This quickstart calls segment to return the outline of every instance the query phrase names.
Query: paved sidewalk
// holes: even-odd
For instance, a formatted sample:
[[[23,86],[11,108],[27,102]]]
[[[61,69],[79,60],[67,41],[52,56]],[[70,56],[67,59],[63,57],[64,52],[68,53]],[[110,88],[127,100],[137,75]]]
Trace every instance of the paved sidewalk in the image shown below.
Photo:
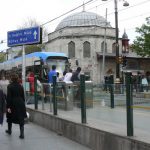
[[[14,124],[13,123],[13,128],[12,135],[10,136],[5,133],[5,130],[7,125],[5,122],[3,126],[0,126],[0,150],[90,150],[90,149],[77,143],[70,140],[62,136],[60,136],[55,133],[36,125],[31,123],[25,125],[25,139],[22,139],[24,140],[19,139],[19,126]]]

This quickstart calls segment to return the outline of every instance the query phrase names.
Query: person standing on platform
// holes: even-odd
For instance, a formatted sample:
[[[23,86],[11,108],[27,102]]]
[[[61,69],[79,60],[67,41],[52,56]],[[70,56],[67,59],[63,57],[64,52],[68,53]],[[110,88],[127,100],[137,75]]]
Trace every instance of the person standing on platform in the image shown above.
[[[62,81],[66,82],[71,81],[72,73],[72,69],[69,69],[69,72],[65,74],[67,75],[64,76],[64,80]]]
[[[56,78],[57,80],[57,77],[56,66],[54,65],[52,65],[52,71],[51,69],[48,73],[48,82],[49,84],[53,84],[53,77],[55,74]],[[51,89],[50,91],[51,87],[50,85],[46,85],[44,88],[45,94],[44,100],[46,103],[49,98],[48,96],[45,95],[50,95],[51,93]]]
[[[81,67],[78,67],[76,71],[72,74],[71,80],[72,82],[77,81],[81,80],[80,79],[80,77]]]
[[[19,138],[22,139],[24,139],[24,119],[27,117],[26,112],[25,102],[24,91],[23,87],[18,81],[18,75],[16,74],[12,74],[11,77],[11,83],[8,85],[7,90],[6,106],[7,110],[6,117],[7,117],[8,129],[6,131],[7,134],[11,135],[12,131],[12,123],[19,124],[20,128],[20,134]]]
[[[6,79],[4,75],[0,81],[0,85],[2,89],[4,94],[6,95],[7,93],[7,87],[9,83],[9,80],[7,79],[8,77]]]
[[[72,75],[71,80],[72,82],[79,81],[80,81],[80,77],[81,67],[78,67],[74,73]],[[80,92],[80,88],[78,83],[76,89],[77,87],[77,89],[75,93],[74,94],[74,99],[79,101],[81,93]]]
[[[48,81],[49,83],[53,83],[53,77],[55,74],[57,78],[56,66],[54,64],[52,67],[52,70],[49,71],[48,76]]]
[[[34,73],[32,72],[31,71],[28,77],[28,81],[30,84],[30,94],[33,95],[34,95]]]
[[[104,76],[104,91],[109,92],[109,76]]]

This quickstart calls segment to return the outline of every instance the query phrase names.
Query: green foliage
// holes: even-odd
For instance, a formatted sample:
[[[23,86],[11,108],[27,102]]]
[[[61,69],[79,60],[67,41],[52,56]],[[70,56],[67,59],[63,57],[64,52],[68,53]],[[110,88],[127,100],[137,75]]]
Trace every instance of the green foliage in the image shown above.
[[[34,52],[38,52],[41,51],[42,47],[43,49],[45,45],[43,44],[40,44],[36,45],[26,45],[25,50],[25,54],[29,54]],[[26,19],[22,26],[19,27],[19,29],[29,28],[30,27],[39,26],[40,23],[37,22],[36,19],[32,18],[27,18],[27,21]],[[42,42],[46,41],[46,38],[48,33],[46,29],[47,28],[42,27]],[[21,56],[22,56],[22,50],[18,53],[18,57]]]
[[[136,28],[136,32],[141,36],[137,36],[136,38],[137,39],[133,41],[133,45],[132,45],[131,49],[139,55],[143,57],[150,57],[150,18],[146,18],[146,24],[143,24],[140,28]]]
[[[34,52],[38,52],[41,51],[41,47],[37,45],[27,45],[25,48],[25,54],[29,54]],[[21,56],[22,56],[22,50],[18,53],[18,57]]]
[[[5,54],[6,53],[2,52],[0,54],[0,62],[6,61],[5,60]]]

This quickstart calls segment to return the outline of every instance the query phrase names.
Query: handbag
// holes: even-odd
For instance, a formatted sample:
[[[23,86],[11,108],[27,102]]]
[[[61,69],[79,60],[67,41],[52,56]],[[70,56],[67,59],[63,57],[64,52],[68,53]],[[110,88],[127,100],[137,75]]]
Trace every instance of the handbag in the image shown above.
[[[26,112],[26,118],[24,118],[24,122],[25,124],[29,123],[29,120],[30,116],[28,112]]]

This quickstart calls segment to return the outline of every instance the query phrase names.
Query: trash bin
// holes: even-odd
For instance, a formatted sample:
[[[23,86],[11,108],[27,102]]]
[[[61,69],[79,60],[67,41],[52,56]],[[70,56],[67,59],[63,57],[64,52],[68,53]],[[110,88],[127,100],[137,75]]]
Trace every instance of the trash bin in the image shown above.
[[[86,103],[86,107],[89,108],[93,107],[93,82],[91,81],[85,81],[85,95]]]
[[[80,96],[81,96],[80,92],[81,94],[80,89],[80,82],[78,81],[74,81],[73,84],[73,102],[75,107],[81,107],[81,101],[80,98],[81,100]]]
[[[73,110],[73,83],[72,82],[68,82],[66,83],[65,84],[65,93],[66,91],[65,96],[65,110]]]
[[[93,82],[91,81],[85,81],[85,94],[86,108],[89,108],[93,107]],[[81,82],[77,81],[73,83],[73,99],[74,105],[80,108],[81,106],[81,100],[80,95],[81,97],[80,87],[80,83]]]
[[[73,108],[73,92],[72,87],[73,89],[73,83],[71,82],[65,83],[67,82],[57,82],[56,99],[57,97],[57,106],[59,109],[68,110],[72,110]]]

